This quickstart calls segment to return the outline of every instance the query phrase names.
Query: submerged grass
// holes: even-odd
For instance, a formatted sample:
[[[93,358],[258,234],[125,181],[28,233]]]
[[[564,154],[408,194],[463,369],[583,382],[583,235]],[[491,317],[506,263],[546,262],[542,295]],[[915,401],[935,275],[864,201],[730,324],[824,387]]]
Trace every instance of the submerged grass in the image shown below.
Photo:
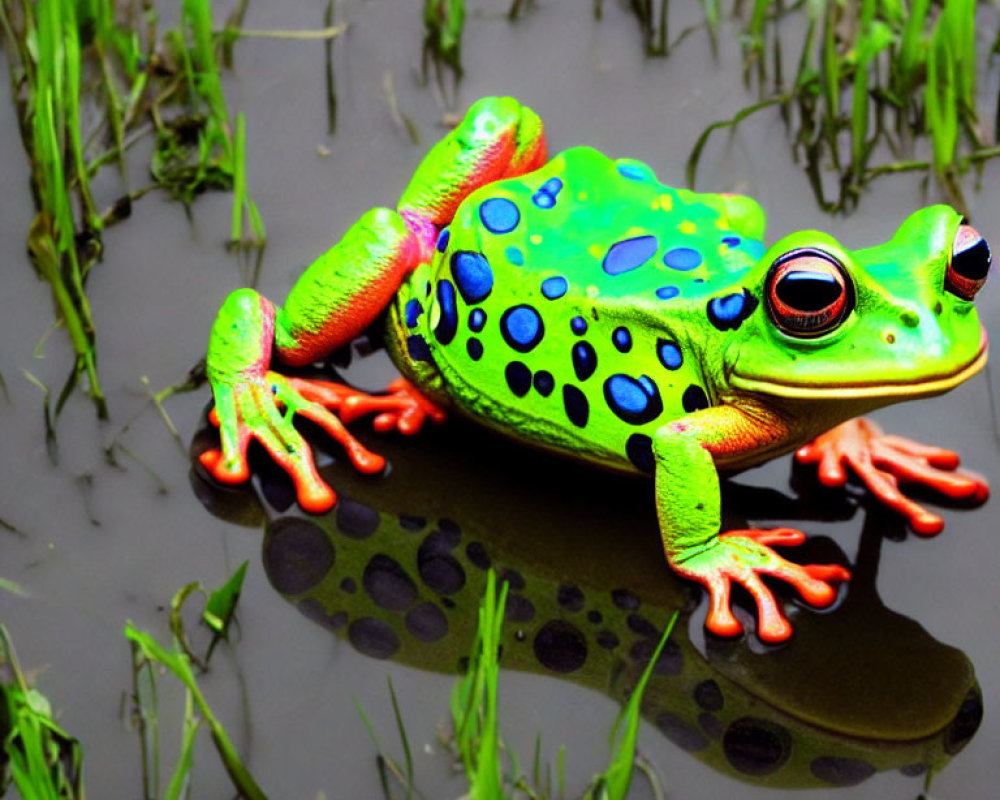
[[[696,170],[711,132],[737,126],[742,120],[770,106],[779,105],[796,153],[802,160],[817,199],[828,212],[850,210],[868,183],[883,174],[918,170],[935,177],[949,200],[965,214],[967,210],[960,179],[968,168],[1000,154],[1000,148],[986,140],[976,99],[976,0],[945,0],[934,9],[928,0],[862,0],[856,4],[819,0],[793,4],[795,12],[803,6],[808,19],[800,46],[796,74],[787,89],[781,71],[781,53],[792,46],[782,38],[781,23],[787,14],[781,2],[756,0],[746,27],[746,75],[756,74],[761,94],[760,100],[738,111],[733,117],[705,128],[688,158],[688,185],[694,186]],[[769,74],[763,55],[769,35],[773,45],[774,65]],[[932,155],[930,161],[912,158],[920,143],[926,141]],[[835,175],[837,187],[831,194],[827,175]],[[1000,122],[992,137],[1000,135]]]

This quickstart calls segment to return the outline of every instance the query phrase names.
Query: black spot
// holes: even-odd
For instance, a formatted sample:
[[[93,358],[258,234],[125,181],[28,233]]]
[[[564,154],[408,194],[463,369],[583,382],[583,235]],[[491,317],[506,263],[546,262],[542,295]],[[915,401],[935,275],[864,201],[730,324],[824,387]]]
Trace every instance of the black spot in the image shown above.
[[[399,523],[401,528],[408,531],[413,532],[421,530],[426,524],[426,518],[412,515],[400,514],[399,517]]]
[[[645,618],[634,613],[629,615],[626,621],[630,630],[641,636],[652,638],[658,638],[660,633],[654,625]]]
[[[387,659],[397,652],[400,646],[400,642],[396,634],[388,624],[381,620],[369,617],[354,620],[348,627],[348,639],[357,651],[365,655],[379,659]]]
[[[340,584],[340,590],[347,594],[354,594],[357,590],[357,585],[355,579],[350,577],[345,577]]]
[[[447,634],[448,624],[446,617],[439,607],[429,602],[424,602],[416,606],[407,613],[405,620],[407,631],[417,639],[426,643],[431,643],[439,640]]]
[[[657,418],[663,411],[662,400],[655,382],[645,374],[637,378],[623,374],[614,374],[605,380],[603,387],[605,401],[614,414],[627,423],[635,425],[645,424]]]
[[[587,657],[587,642],[583,634],[572,624],[563,620],[551,620],[542,626],[534,638],[533,647],[536,658],[544,667],[557,673],[566,674],[573,672],[583,666]]]
[[[656,717],[655,724],[666,737],[680,748],[688,752],[696,752],[702,750],[709,745],[709,740],[697,729],[679,717],[671,713],[663,713]]]
[[[630,332],[627,327],[621,326],[615,329],[612,335],[612,340],[614,345],[619,352],[626,353],[630,351],[632,346],[632,340]]]
[[[583,341],[579,341],[572,346],[572,361],[575,373],[579,381],[583,381],[589,378],[595,372],[597,365],[597,355],[593,347],[589,342]]]
[[[765,719],[750,717],[743,717],[730,724],[723,737],[723,749],[727,760],[733,768],[748,775],[761,776],[769,774],[780,768],[788,759],[791,753],[791,736],[785,728]]]
[[[720,720],[714,715],[708,712],[704,712],[699,715],[698,720],[700,725],[707,735],[714,739],[718,739],[722,734],[723,726]]]
[[[444,279],[437,283],[437,299],[440,315],[434,331],[435,336],[442,345],[447,345],[454,339],[458,326],[458,319],[455,290],[451,281]]]
[[[669,639],[662,650],[653,670],[655,674],[672,676],[680,674],[683,669],[683,656],[681,650],[673,640]],[[629,648],[629,656],[639,665],[647,665],[659,643],[659,638],[645,638],[637,641]]]
[[[539,370],[534,374],[533,383],[535,390],[544,397],[548,397],[552,392],[554,388],[554,379],[551,373],[545,370]]]
[[[920,763],[914,763],[912,764],[906,765],[900,768],[900,773],[908,777],[914,777],[922,775],[926,772],[928,768],[926,764]]]
[[[441,604],[447,609],[452,610],[456,608],[456,604],[451,598],[445,597],[441,597],[440,600]]]
[[[603,614],[598,610],[594,609],[589,611],[587,615],[588,621],[594,624],[598,624],[602,623],[603,619]]]
[[[505,377],[510,390],[518,397],[524,397],[532,386],[532,375],[530,370],[524,363],[517,361],[513,361],[507,364],[505,371]]]
[[[724,699],[720,688],[716,681],[710,679],[706,679],[698,684],[694,690],[694,698],[697,704],[703,709],[707,711],[718,711],[722,709],[724,704]]]
[[[968,693],[955,717],[944,732],[944,749],[949,755],[953,755],[960,751],[969,741],[979,728],[983,715],[983,706],[981,696],[977,689],[971,689]]]
[[[367,593],[378,606],[391,611],[405,611],[417,597],[417,587],[401,565],[389,556],[382,554],[376,554],[369,561],[365,568],[362,583]]]
[[[297,608],[305,617],[327,629],[336,630],[342,627],[346,624],[348,618],[346,613],[342,611],[331,615],[327,613],[326,609],[320,601],[313,597],[307,597],[297,604]]]
[[[481,542],[470,542],[466,547],[466,555],[470,563],[474,566],[482,570],[490,569],[491,564],[491,560]]]
[[[877,771],[874,766],[860,759],[826,756],[814,758],[810,765],[810,771],[817,778],[835,786],[852,786],[860,783],[872,776]]]
[[[505,580],[509,585],[511,591],[522,591],[526,586],[526,582],[523,576],[516,570],[509,568],[505,568],[498,577],[501,584]]]
[[[464,586],[466,578],[464,570],[455,557],[432,542],[426,540],[421,545],[417,553],[418,570],[422,580],[431,590],[443,595],[452,594],[460,590]]]
[[[598,645],[602,648],[607,650],[611,650],[617,647],[620,643],[618,636],[610,630],[602,630],[597,633],[595,639]]]
[[[284,595],[295,595],[303,593],[319,584],[336,562],[334,546],[320,528],[308,520],[296,518],[281,518],[268,527],[263,548],[263,559],[265,571],[269,581],[275,590]]]
[[[575,386],[567,383],[563,388],[563,398],[564,406],[568,419],[576,426],[581,428],[586,426],[589,416],[589,404],[586,397],[580,389]]]
[[[647,435],[633,432],[626,441],[625,453],[628,459],[637,469],[647,474],[653,474],[655,470],[655,461],[652,450],[652,439]]]
[[[721,331],[738,329],[742,323],[756,308],[759,301],[744,287],[742,294],[736,293],[710,299],[707,304],[707,314],[711,324]]]
[[[579,611],[584,607],[585,599],[583,592],[577,586],[570,584],[563,584],[558,587],[557,594],[557,602],[563,608],[569,611],[575,612]]]
[[[424,337],[418,333],[407,337],[407,352],[412,361],[432,362],[432,358],[430,350]]]
[[[476,361],[480,360],[483,354],[484,350],[482,342],[478,339],[473,337],[468,339],[466,347],[468,355],[472,360]]]
[[[611,591],[611,597],[614,604],[621,609],[628,611],[634,611],[639,608],[640,602],[638,598],[626,589],[619,589]]]
[[[687,413],[692,413],[696,411],[708,408],[710,404],[704,391],[699,385],[691,384],[684,392],[682,398],[682,406]]]
[[[378,529],[380,522],[379,514],[376,510],[366,505],[348,498],[341,498],[338,502],[336,508],[336,524],[341,533],[353,539],[361,539],[368,538]]]
[[[443,517],[438,520],[438,528],[443,535],[445,541],[450,548],[454,547],[461,541],[461,530],[458,524],[449,518]]]
[[[508,593],[505,617],[513,622],[528,622],[534,619],[536,611],[531,601],[522,595],[513,593]]]

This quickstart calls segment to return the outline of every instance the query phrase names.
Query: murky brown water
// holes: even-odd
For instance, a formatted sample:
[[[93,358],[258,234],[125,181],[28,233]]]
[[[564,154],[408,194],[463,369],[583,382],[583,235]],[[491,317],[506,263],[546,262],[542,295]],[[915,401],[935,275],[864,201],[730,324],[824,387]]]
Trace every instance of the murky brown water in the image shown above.
[[[415,750],[418,784],[428,797],[458,797],[464,790],[437,743],[436,726],[446,713],[454,660],[431,671],[367,656],[298,612],[270,584],[299,601],[270,554],[265,575],[261,528],[237,526],[207,512],[189,484],[190,462],[146,403],[140,377],[159,387],[178,381],[201,355],[216,308],[242,281],[240,269],[221,247],[228,228],[229,198],[201,197],[189,223],[181,207],[153,195],[140,202],[132,219],[106,235],[106,256],[89,283],[112,422],[99,426],[85,397],[74,396],[59,422],[60,464],[53,468],[45,455],[39,391],[21,376],[22,367],[59,386],[71,361],[61,331],[54,332],[40,360],[31,351],[51,325],[50,300],[22,254],[30,212],[26,169],[7,97],[0,104],[0,158],[7,189],[0,198],[0,238],[8,262],[0,327],[0,367],[11,399],[0,404],[0,516],[26,534],[0,533],[0,573],[28,589],[27,600],[0,593],[0,617],[10,629],[26,667],[43,668],[37,682],[60,711],[60,723],[83,741],[88,790],[96,798],[135,797],[139,790],[138,743],[121,721],[121,701],[131,677],[122,629],[126,618],[166,639],[166,603],[191,579],[213,586],[249,558],[236,647],[220,649],[203,686],[262,786],[275,798],[380,797],[373,748],[353,704],[357,697],[391,752],[399,752],[385,678],[392,678]],[[802,636],[782,656],[755,659],[743,648],[699,657],[697,627],[678,655],[685,680],[722,685],[725,708],[759,720],[777,703],[794,756],[807,750],[787,701],[796,696],[819,727],[844,723],[852,708],[882,721],[881,735],[932,722],[960,687],[966,658],[976,668],[985,714],[981,730],[933,782],[936,797],[988,798],[1000,782],[1000,731],[993,712],[1000,700],[996,510],[993,504],[971,512],[945,509],[948,529],[935,539],[876,542],[893,524],[860,512],[845,520],[799,522],[810,534],[832,536],[853,561],[864,527],[864,563],[873,564],[863,612],[851,602],[831,617],[801,613]],[[248,114],[249,186],[267,223],[270,240],[259,287],[280,301],[302,268],[369,206],[392,204],[424,151],[442,132],[433,92],[413,82],[422,36],[418,3],[341,2],[352,29],[336,46],[340,115],[337,136],[327,137],[322,44],[242,41],[226,91],[232,107]],[[734,31],[724,32],[719,64],[712,61],[702,32],[689,36],[667,61],[641,58],[635,21],[613,2],[597,24],[585,3],[545,2],[514,26],[504,19],[505,2],[470,3],[460,106],[486,94],[513,94],[543,115],[552,151],[582,143],[650,162],[666,182],[681,183],[686,156],[702,127],[746,104]],[[455,444],[434,433],[425,445],[392,446],[398,484],[358,484],[348,495],[388,516],[424,504],[424,514],[446,516],[486,546],[498,564],[523,559],[524,597],[543,610],[531,584],[577,586],[588,608],[611,620],[625,609],[610,598],[607,573],[532,551],[540,537],[512,541],[505,529],[547,530],[571,480],[586,480],[575,467],[547,461],[556,488],[549,503],[543,486],[516,503],[470,517],[465,508],[491,478],[467,465],[453,471],[472,486],[447,478],[411,487],[426,445],[428,464]],[[899,177],[876,183],[849,218],[827,218],[818,211],[803,174],[790,160],[780,120],[767,113],[709,145],[697,188],[746,191],[770,212],[770,239],[800,228],[823,227],[852,247],[882,242],[909,212],[926,201],[916,177]],[[605,763],[605,739],[617,709],[614,681],[591,662],[571,681],[510,670],[501,678],[501,732],[528,762],[537,732],[549,761],[565,743],[571,794]],[[998,483],[1000,462],[987,372],[944,397],[885,410],[877,417],[888,429],[959,449],[966,463]],[[641,750],[660,772],[672,798],[767,797],[773,791],[736,780],[740,769],[711,767],[710,724],[693,740],[688,727],[660,710],[641,733]],[[661,627],[671,598],[680,606],[688,596],[667,578],[655,585],[655,536],[642,485],[608,479],[609,494],[630,499],[626,524],[644,539],[608,549],[606,538],[632,535],[615,527],[615,507],[598,497],[585,510],[597,557],[615,562],[618,551],[650,562],[632,586],[652,627]],[[312,28],[322,24],[323,2],[252,4],[246,22],[250,28]],[[810,797],[913,798],[923,781],[892,769],[849,789],[817,789]],[[986,166],[982,193],[969,196],[979,230],[1000,242],[996,203],[1000,164]],[[206,742],[197,762],[193,797],[228,797],[227,781]],[[937,665],[901,715],[873,710],[900,682],[927,664]],[[456,603],[447,613],[452,634],[469,624],[481,578],[466,566],[464,594],[439,585]],[[166,765],[179,737],[182,694],[164,679],[161,700]],[[208,390],[170,400],[167,407],[186,441],[195,434]],[[393,74],[401,106],[422,133],[419,147],[392,124],[382,91],[384,72]],[[739,479],[789,494],[787,458]],[[328,520],[340,568],[368,556],[350,548],[343,521]],[[989,285],[978,303],[988,331],[997,338],[1000,291]],[[360,384],[378,387],[387,371],[378,354],[349,373]],[[101,450],[135,414],[116,468],[106,465]],[[733,507],[766,523],[781,522],[772,499]],[[468,441],[497,456],[497,470],[517,461],[512,451],[470,434]],[[432,656],[407,640],[397,654],[405,663],[431,667]],[[299,516],[282,510],[280,480],[270,494],[272,518]],[[290,527],[311,542],[318,527]],[[640,780],[633,796],[650,796]],[[687,24],[676,8],[675,31]]]

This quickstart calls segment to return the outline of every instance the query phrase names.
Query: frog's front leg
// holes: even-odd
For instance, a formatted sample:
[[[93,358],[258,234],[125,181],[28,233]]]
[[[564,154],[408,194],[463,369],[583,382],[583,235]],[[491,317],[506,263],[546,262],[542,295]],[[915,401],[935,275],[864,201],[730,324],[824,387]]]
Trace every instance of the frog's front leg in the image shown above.
[[[791,583],[808,603],[826,607],[836,598],[836,591],[828,582],[847,581],[851,574],[839,565],[800,565],[787,561],[772,550],[770,545],[791,546],[803,543],[806,535],[790,528],[737,530],[720,533],[720,489],[716,463],[736,462],[741,454],[765,451],[778,445],[788,433],[781,419],[763,409],[748,410],[725,405],[704,409],[661,428],[654,437],[655,489],[658,516],[665,553],[670,566],[682,576],[703,584],[710,595],[706,628],[721,636],[737,635],[743,628],[730,609],[730,594],[733,581],[747,588],[758,607],[758,636],[768,642],[784,641],[791,635],[791,627],[770,590],[760,577],[769,574]]]
[[[940,532],[944,526],[943,518],[906,497],[898,484],[919,484],[929,487],[954,500],[968,500],[979,504],[987,499],[989,491],[986,481],[974,473],[958,470],[959,456],[953,451],[926,445],[898,436],[887,435],[869,419],[857,418],[839,425],[798,450],[795,457],[802,463],[818,465],[818,477],[823,484],[832,487],[845,485],[850,468],[879,500],[906,517],[911,528],[920,535],[931,536]]]

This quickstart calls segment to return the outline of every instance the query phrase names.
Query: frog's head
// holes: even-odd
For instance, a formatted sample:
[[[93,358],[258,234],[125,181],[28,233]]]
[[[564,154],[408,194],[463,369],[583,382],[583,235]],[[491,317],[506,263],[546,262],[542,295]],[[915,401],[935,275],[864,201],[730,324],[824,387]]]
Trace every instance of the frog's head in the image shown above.
[[[751,314],[724,355],[725,367],[732,388],[786,398],[848,400],[874,407],[908,397],[935,394],[949,390],[984,367],[988,343],[972,301],[985,281],[991,260],[987,242],[950,207],[934,205],[911,215],[888,243],[851,253],[828,235],[812,231],[790,234],[771,247],[758,265],[748,288],[761,301],[761,313]]]

